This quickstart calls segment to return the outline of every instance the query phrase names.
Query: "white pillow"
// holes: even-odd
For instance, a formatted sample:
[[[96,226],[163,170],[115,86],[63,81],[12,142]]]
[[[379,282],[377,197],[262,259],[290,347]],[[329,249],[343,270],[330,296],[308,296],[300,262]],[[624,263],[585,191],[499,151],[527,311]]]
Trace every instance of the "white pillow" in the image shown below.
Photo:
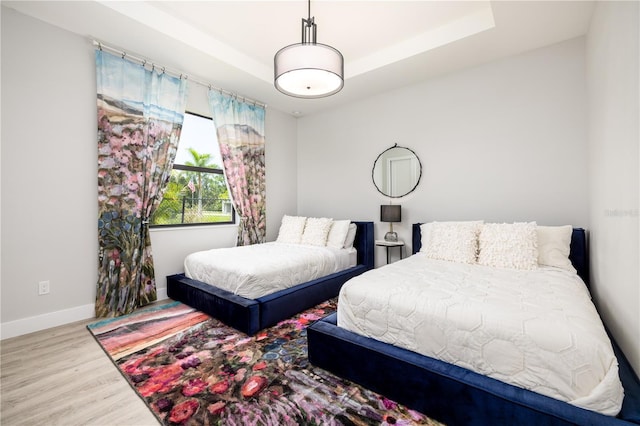
[[[421,225],[421,240],[422,244],[420,252],[425,253],[428,258],[469,264],[476,263],[477,258],[478,240],[478,236],[483,221],[467,221],[465,222],[433,222]]]
[[[342,249],[344,246],[347,234],[349,230],[350,220],[334,220],[331,227],[327,240],[326,246],[338,249]]]
[[[289,216],[285,215],[282,220],[281,225],[278,236],[276,241],[282,243],[291,243],[296,244],[300,243],[302,237],[306,222],[307,218],[298,216]]]
[[[318,246],[326,246],[328,235],[332,225],[332,219],[328,218],[307,218],[301,241],[302,244]]]
[[[350,222],[348,232],[344,242],[344,248],[348,249],[349,248],[353,247],[354,242],[355,240],[357,228],[356,224]]]
[[[528,270],[537,268],[538,260],[537,237],[536,222],[530,222],[528,223],[517,223],[509,224],[485,223],[482,227],[479,237],[479,247],[478,264],[500,268],[521,269]]]
[[[575,273],[576,271],[569,258],[571,240],[573,228],[570,224],[565,226],[537,226],[538,265],[558,267]]]

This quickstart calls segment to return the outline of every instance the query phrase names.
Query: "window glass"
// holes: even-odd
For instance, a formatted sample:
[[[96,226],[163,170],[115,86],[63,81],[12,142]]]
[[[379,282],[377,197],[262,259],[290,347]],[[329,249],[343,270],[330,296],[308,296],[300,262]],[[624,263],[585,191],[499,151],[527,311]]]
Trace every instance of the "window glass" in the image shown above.
[[[170,180],[162,201],[151,219],[151,226],[178,226],[198,224],[223,224],[235,223],[235,213],[229,195],[222,167],[222,162],[214,124],[211,118],[201,116],[191,113],[186,113]]]

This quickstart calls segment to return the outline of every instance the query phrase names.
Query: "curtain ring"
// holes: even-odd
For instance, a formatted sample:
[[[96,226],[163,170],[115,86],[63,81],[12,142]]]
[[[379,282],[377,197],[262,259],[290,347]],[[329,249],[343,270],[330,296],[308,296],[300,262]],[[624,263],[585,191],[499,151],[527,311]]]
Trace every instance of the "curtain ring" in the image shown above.
[[[126,53],[127,52],[122,52],[122,54],[121,58],[124,59],[125,59]]]
[[[104,50],[102,48],[102,46],[100,42],[99,43],[98,41],[98,46],[100,51]]]

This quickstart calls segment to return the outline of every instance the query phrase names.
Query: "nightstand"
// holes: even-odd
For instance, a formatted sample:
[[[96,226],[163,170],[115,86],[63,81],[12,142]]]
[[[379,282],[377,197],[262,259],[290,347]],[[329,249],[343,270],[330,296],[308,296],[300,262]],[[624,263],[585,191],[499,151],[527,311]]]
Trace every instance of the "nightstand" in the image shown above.
[[[389,249],[391,248],[398,247],[400,251],[400,259],[404,258],[403,257],[403,253],[405,249],[405,243],[402,241],[397,241],[375,240],[375,245],[377,246],[386,247],[387,253],[387,264],[389,264],[390,256]]]

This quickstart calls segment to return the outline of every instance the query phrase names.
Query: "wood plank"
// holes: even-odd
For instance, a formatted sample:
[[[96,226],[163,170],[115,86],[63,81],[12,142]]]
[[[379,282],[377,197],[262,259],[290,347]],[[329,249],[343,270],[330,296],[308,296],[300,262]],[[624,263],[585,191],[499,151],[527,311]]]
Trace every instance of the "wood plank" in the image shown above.
[[[32,425],[37,424],[62,425],[159,425],[158,420],[130,386],[85,327],[96,320],[87,320],[0,341],[0,425]]]

